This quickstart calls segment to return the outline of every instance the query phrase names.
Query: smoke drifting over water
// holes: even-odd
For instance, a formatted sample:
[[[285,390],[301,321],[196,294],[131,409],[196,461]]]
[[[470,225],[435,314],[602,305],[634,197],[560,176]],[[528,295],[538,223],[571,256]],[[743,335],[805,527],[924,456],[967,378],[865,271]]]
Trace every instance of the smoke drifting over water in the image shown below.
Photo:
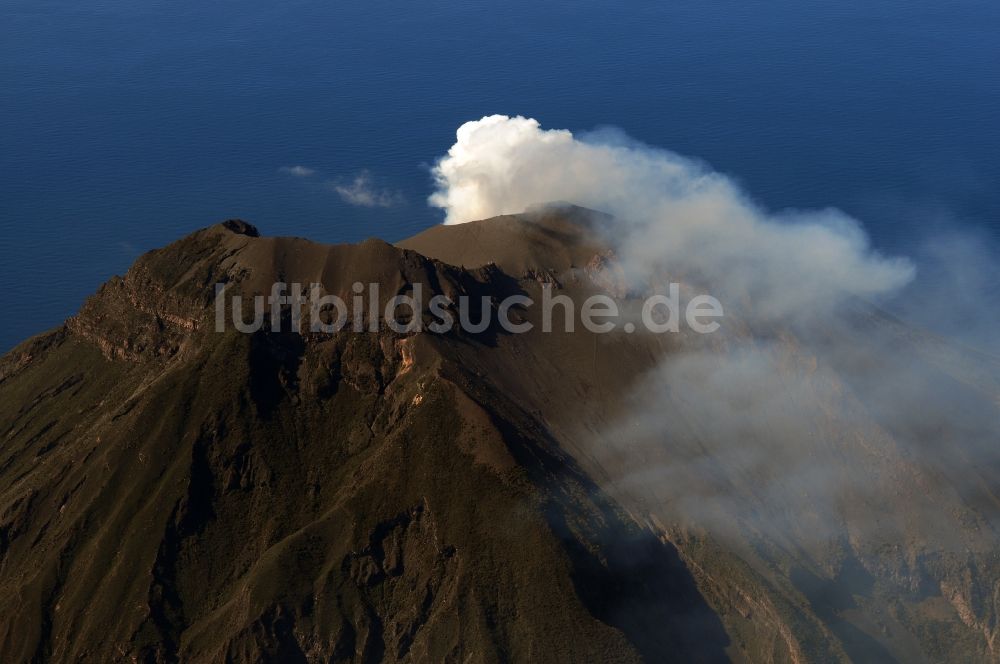
[[[728,178],[691,159],[637,143],[618,132],[604,131],[579,138],[565,130],[543,130],[535,119],[495,115],[461,125],[456,142],[433,170],[438,189],[429,202],[445,210],[447,225],[521,211],[557,199],[611,213],[617,220],[611,232],[626,268],[641,274],[664,265],[673,273],[704,280],[728,299],[749,303],[760,319],[796,317],[828,309],[849,297],[878,298],[892,294],[912,279],[915,270],[909,260],[884,258],[872,250],[865,232],[856,221],[835,210],[771,214],[759,208]]]

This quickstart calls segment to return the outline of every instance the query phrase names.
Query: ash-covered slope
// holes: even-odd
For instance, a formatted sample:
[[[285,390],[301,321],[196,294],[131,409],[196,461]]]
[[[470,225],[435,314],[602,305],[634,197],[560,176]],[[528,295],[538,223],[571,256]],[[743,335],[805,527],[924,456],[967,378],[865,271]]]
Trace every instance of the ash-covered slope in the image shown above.
[[[672,546],[635,524],[554,442],[537,418],[469,374],[450,351],[453,345],[488,351],[495,337],[436,339],[387,331],[307,335],[262,331],[252,334],[214,332],[213,285],[229,281],[231,292],[266,292],[274,280],[323,283],[328,292],[348,294],[353,281],[381,283],[384,298],[419,282],[430,292],[489,292],[509,281],[495,270],[464,271],[373,240],[354,246],[324,246],[297,239],[260,238],[251,226],[230,221],[143,256],[124,278],[108,282],[65,327],[21,344],[0,364],[0,660],[17,661],[208,661],[439,662],[720,660],[729,640]]]
[[[660,283],[630,283],[600,231],[600,216],[574,207],[431,229],[397,247],[373,240],[356,245],[321,245],[298,239],[261,237],[242,221],[215,226],[141,258],[124,278],[108,282],[64,327],[23,344],[0,361],[0,654],[3,661],[511,661],[995,661],[997,654],[997,468],[987,450],[998,394],[994,360],[960,353],[863,306],[852,314],[836,342],[760,327],[729,311],[724,335],[593,333],[541,332],[538,307],[516,312],[536,329],[511,335],[494,326],[481,333],[364,333],[214,332],[214,284],[225,281],[228,294],[267,295],[273,282],[322,283],[325,292],[350,300],[353,282],[381,284],[379,306],[398,292],[493,298],[517,293],[540,301],[544,285],[578,301],[595,292],[611,295],[627,312]],[[922,421],[899,418],[858,367],[878,367],[881,345],[905,346],[924,381],[912,397],[927,413]],[[735,347],[751,357],[734,376],[753,384],[736,394],[715,392],[703,362],[731,370]],[[942,430],[932,410],[962,406],[971,414],[963,430]]]

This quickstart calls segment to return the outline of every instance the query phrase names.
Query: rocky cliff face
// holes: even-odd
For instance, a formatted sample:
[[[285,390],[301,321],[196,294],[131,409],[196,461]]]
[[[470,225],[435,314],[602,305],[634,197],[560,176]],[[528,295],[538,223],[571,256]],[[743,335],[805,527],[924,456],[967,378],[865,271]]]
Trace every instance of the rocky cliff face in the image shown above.
[[[768,508],[725,451],[736,443],[705,433],[625,440],[614,424],[631,411],[627,397],[653,366],[697,340],[669,335],[509,334],[493,326],[480,333],[288,333],[289,310],[254,334],[215,331],[214,284],[249,303],[274,283],[321,283],[325,293],[351,298],[353,282],[380,284],[380,301],[414,290],[497,300],[513,292],[539,298],[544,285],[576,297],[604,291],[626,305],[635,296],[588,214],[565,211],[535,218],[509,217],[431,231],[396,247],[374,240],[356,245],[320,245],[299,239],[265,238],[245,222],[225,222],[142,257],[125,276],[103,286],[64,327],[24,343],[0,361],[0,648],[3,661],[300,661],[319,662],[750,661],[995,660],[998,583],[993,470],[910,464],[891,431],[859,407],[863,388],[819,379],[820,360],[791,338],[783,349],[789,375],[816,375],[791,408],[817,413],[817,436],[804,436],[798,461],[872,467],[889,518],[885,537],[851,527],[872,506],[861,500],[818,515],[831,530],[820,542],[804,536],[809,520],[793,514],[776,535],[745,514],[730,514],[737,527],[722,529],[675,497],[680,480],[662,489],[629,482],[640,470],[698,456],[760,511]],[[965,479],[979,487],[934,506],[919,502],[927,486]],[[967,398],[990,398],[990,371],[981,368]],[[681,418],[685,404],[664,401],[663,412]],[[959,545],[937,546],[943,524]],[[751,437],[740,443],[766,448],[768,439]],[[933,528],[917,517],[939,514]]]

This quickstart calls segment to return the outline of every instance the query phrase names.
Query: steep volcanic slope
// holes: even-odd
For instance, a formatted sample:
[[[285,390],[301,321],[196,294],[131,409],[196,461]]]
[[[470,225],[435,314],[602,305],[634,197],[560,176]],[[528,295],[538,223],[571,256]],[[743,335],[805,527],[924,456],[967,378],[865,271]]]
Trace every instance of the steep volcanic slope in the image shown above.
[[[0,657],[5,661],[437,661],[719,661],[729,640],[673,547],[634,523],[558,448],[536,418],[512,401],[477,390],[446,350],[454,345],[487,350],[495,337],[451,337],[443,344],[427,336],[377,332],[304,335],[264,331],[253,334],[213,331],[213,285],[220,281],[247,295],[268,290],[272,280],[322,282],[329,292],[348,295],[351,282],[379,282],[385,298],[419,282],[430,292],[489,292],[508,280],[494,270],[463,271],[374,240],[354,246],[323,246],[296,239],[260,238],[249,225],[229,221],[142,257],[124,278],[108,282],[65,327],[24,343],[0,363]]]
[[[289,238],[263,238],[243,222],[226,222],[142,257],[123,279],[111,280],[62,328],[25,343],[0,361],[0,657],[5,661],[611,661],[994,661],[997,629],[997,467],[982,463],[983,431],[928,431],[880,410],[874,390],[851,366],[877,364],[879,344],[907,345],[914,363],[936,371],[937,393],[913,395],[926,410],[960,405],[978,416],[999,404],[994,360],[959,353],[861,306],[851,323],[856,354],[826,357],[822,336],[805,341],[783,330],[761,330],[729,311],[725,335],[540,332],[539,307],[516,311],[537,329],[516,335],[492,327],[480,334],[315,333],[214,331],[213,284],[226,281],[229,294],[267,295],[273,281],[312,283],[349,301],[353,282],[381,284],[380,300],[414,290],[499,299],[514,292],[540,300],[544,285],[579,302],[596,291],[609,294],[632,314],[643,294],[663,283],[630,284],[601,233],[599,214],[566,208],[434,229],[394,247],[380,241],[330,246]],[[739,431],[711,425],[747,405],[691,391],[684,374],[663,370],[692,356],[730,359],[748,343],[770,359],[754,394],[772,394],[765,424],[748,417]],[[803,482],[802,468],[824,468],[823,479],[853,477],[834,495]],[[913,447],[914,441],[944,442],[937,457]]]

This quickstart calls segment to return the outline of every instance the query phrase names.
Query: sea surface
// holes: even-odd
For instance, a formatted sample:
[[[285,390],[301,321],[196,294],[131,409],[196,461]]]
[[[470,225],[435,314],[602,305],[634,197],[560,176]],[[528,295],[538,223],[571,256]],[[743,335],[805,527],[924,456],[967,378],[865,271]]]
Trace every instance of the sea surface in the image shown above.
[[[431,189],[429,167],[453,142],[455,129],[464,121],[495,113],[535,116],[545,127],[580,131],[613,124],[638,140],[700,158],[738,179],[759,202],[771,208],[836,206],[864,221],[880,250],[907,253],[931,228],[956,225],[972,229],[987,246],[1000,237],[1000,3],[995,0],[740,1],[666,0],[548,2],[459,0],[337,2],[333,0],[169,0],[0,0],[0,295],[3,305],[0,351],[63,321],[109,276],[123,273],[138,254],[227,217],[245,217],[270,235],[297,235],[334,243],[374,236],[396,241],[440,221],[443,215],[425,204]],[[367,208],[338,194],[364,172],[369,186],[388,194]],[[281,169],[298,165],[314,171],[310,178]]]

